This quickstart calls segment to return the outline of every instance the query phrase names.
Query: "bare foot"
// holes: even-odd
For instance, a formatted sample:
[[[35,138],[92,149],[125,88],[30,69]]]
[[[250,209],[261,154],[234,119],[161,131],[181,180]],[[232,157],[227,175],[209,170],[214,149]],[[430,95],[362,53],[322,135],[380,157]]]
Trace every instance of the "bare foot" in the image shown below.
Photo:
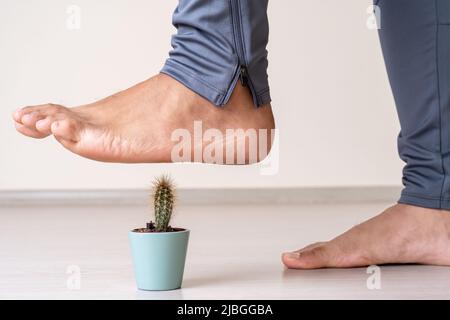
[[[353,228],[329,242],[316,243],[294,252],[283,254],[282,259],[284,264],[289,268],[299,269],[336,268],[358,267],[378,264],[397,263],[411,263],[450,266],[450,211],[439,210],[424,208],[402,204],[396,204],[375,217]]]
[[[67,149],[81,156],[99,161],[133,163],[142,162],[172,162],[171,152],[177,142],[172,140],[171,136],[175,129],[187,129],[191,134],[194,129],[194,121],[201,121],[203,131],[212,128],[217,129],[226,136],[226,129],[263,129],[270,130],[274,128],[274,121],[270,105],[255,108],[249,90],[238,83],[227,105],[220,108],[214,106],[208,101],[167,75],[160,74],[131,88],[89,105],[71,108],[50,104],[22,108],[13,114],[16,128],[19,132],[27,136],[40,139],[52,135]],[[246,154],[245,163],[255,162]],[[206,147],[203,140],[201,148]],[[256,161],[262,160],[260,156]],[[270,138],[268,149],[270,150]],[[199,161],[209,162],[201,159]]]

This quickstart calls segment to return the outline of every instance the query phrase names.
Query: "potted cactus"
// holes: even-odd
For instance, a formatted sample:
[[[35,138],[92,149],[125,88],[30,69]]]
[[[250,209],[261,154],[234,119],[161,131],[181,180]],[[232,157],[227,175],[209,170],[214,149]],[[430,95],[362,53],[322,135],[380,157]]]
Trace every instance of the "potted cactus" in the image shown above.
[[[154,208],[154,221],[147,223],[145,228],[134,229],[129,232],[129,236],[137,286],[140,290],[170,290],[180,288],[182,282],[189,235],[189,230],[171,227],[170,222],[174,205],[174,188],[172,182],[166,175],[155,180],[153,188],[152,197]]]

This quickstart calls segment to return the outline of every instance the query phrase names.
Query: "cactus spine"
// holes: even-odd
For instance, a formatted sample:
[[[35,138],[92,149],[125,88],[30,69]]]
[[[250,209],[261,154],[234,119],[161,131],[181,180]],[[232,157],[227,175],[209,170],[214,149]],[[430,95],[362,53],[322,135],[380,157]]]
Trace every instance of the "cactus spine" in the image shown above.
[[[155,180],[153,188],[154,211],[155,217],[155,232],[165,232],[170,231],[169,223],[172,215],[174,202],[174,188],[170,178],[166,176],[162,176],[162,177]]]

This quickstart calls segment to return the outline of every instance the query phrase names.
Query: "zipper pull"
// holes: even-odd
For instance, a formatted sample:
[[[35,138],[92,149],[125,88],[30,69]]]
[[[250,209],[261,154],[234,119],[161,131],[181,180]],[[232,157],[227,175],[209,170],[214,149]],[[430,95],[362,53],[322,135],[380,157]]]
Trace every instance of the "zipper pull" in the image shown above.
[[[247,70],[245,66],[241,66],[240,71],[240,80],[243,87],[247,86],[248,82]]]

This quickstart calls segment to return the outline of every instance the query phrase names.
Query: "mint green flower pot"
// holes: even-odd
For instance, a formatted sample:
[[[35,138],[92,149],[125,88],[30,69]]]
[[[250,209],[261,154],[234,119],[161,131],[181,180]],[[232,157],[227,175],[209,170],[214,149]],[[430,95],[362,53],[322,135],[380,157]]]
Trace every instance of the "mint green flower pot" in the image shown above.
[[[182,283],[187,249],[189,236],[189,230],[181,229],[179,231],[169,232],[157,232],[145,233],[130,231],[129,236],[137,286],[140,290],[171,290],[180,288]]]

